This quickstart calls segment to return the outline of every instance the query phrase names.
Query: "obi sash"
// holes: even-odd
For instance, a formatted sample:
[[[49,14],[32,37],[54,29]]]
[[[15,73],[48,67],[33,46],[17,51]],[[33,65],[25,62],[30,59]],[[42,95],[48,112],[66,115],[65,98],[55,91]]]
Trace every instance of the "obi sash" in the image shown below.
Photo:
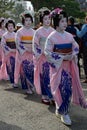
[[[22,44],[32,44],[32,42],[23,42],[21,41]]]
[[[72,51],[72,43],[67,43],[63,44],[54,44],[54,47],[53,52],[63,53],[68,54],[66,53],[71,53]]]
[[[21,39],[21,43],[24,44],[32,44],[32,42],[33,36],[22,36]]]
[[[14,41],[9,42],[11,41],[7,42],[6,43],[6,44],[9,48],[14,49],[16,49],[16,45]]]

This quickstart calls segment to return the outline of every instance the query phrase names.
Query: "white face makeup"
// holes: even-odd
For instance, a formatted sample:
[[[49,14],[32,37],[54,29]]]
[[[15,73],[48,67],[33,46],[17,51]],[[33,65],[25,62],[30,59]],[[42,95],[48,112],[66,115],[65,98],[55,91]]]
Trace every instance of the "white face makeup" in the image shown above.
[[[25,18],[25,22],[24,23],[25,27],[29,28],[29,26],[30,28],[32,23],[31,18],[27,17],[29,18]]]
[[[48,27],[49,25],[50,27],[51,19],[49,15],[45,15],[43,18],[43,25]]]
[[[61,31],[64,31],[66,29],[67,25],[67,18],[62,18],[59,22],[59,27],[57,28]]]
[[[12,23],[9,23],[8,26],[8,30],[9,32],[13,32],[14,31],[14,27]]]

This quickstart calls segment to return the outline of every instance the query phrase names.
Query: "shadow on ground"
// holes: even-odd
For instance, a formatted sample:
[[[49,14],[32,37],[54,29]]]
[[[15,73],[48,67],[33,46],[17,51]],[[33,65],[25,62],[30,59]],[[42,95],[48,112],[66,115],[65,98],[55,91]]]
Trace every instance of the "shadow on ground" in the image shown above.
[[[6,88],[3,90],[10,92],[21,94],[25,94],[25,91],[20,88],[21,87],[17,88],[15,88],[11,87],[13,88],[9,87],[11,88]]]
[[[29,100],[33,102],[41,103],[41,96],[36,94],[31,94],[33,95],[25,95],[27,96],[23,99]]]
[[[0,121],[0,130],[23,130],[23,129],[17,126],[8,124],[4,122]]]
[[[33,102],[41,103],[41,95],[39,95],[35,93],[31,94],[28,94],[25,92],[26,91],[20,88],[21,87],[17,88],[13,88],[9,87],[11,88],[4,88],[5,91],[16,93],[25,95],[24,96],[24,99],[29,100]]]
[[[82,117],[78,115],[78,117],[72,117],[74,118],[72,122],[71,130],[87,130],[87,117]]]

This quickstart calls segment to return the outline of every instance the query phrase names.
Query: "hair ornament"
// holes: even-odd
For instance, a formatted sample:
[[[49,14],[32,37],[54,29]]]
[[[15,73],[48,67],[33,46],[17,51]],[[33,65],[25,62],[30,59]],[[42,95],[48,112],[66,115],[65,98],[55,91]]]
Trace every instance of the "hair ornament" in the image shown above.
[[[24,12],[20,14],[20,18],[22,19],[23,17],[25,20],[25,15],[28,14],[32,17],[33,17],[30,11],[29,10],[25,10]]]
[[[58,13],[59,16],[62,10],[63,12],[63,9],[59,8],[57,8],[53,10],[50,14],[51,17],[55,17]]]
[[[42,16],[43,17],[45,11],[47,11],[51,12],[47,7],[43,7],[38,10],[38,14]]]

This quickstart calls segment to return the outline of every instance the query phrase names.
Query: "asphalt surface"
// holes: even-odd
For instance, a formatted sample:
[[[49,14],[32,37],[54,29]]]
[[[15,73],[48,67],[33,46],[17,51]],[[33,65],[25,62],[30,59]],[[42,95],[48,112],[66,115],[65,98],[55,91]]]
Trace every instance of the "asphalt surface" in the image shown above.
[[[52,105],[48,106],[41,103],[41,97],[36,94],[30,95],[26,95],[24,91],[20,87],[16,89],[12,88],[11,83],[10,85],[9,81],[0,81],[0,130],[87,130],[87,110],[84,109],[75,105],[71,104],[70,113],[71,118],[72,122],[72,126],[69,127],[63,124],[60,120],[60,118],[57,118],[55,115],[55,107]],[[83,84],[82,82],[82,87],[86,98],[87,100],[87,84]],[[83,75],[81,81],[82,81],[84,77]]]

